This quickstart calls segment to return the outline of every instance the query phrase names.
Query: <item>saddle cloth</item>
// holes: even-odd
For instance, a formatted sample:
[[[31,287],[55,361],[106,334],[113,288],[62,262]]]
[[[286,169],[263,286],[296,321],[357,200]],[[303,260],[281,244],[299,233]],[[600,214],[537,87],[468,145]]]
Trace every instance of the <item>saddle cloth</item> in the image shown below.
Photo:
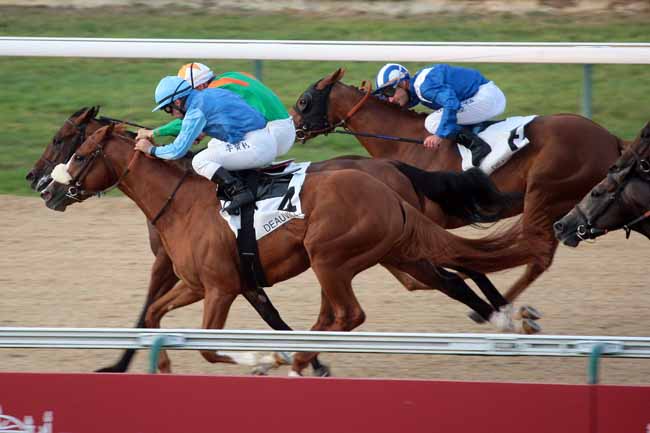
[[[524,147],[529,143],[529,139],[525,135],[525,126],[534,119],[536,115],[520,116],[510,117],[502,121],[492,123],[486,128],[477,134],[490,145],[492,150],[483,160],[480,165],[480,169],[489,175],[508,161],[513,155]],[[462,161],[462,170],[465,171],[473,167],[472,162],[472,155],[471,151],[462,145],[458,145]]]
[[[300,194],[310,162],[297,163],[291,162],[280,171],[265,175],[260,179],[271,180],[268,182],[260,180],[260,184],[256,193],[256,209],[254,215],[254,225],[256,241],[260,239],[294,218],[304,218],[301,207]],[[236,236],[241,226],[241,215],[233,215],[221,210],[220,215],[226,220]],[[284,181],[274,182],[275,178],[283,180],[291,176],[288,182]],[[222,199],[221,204],[222,208],[229,203]]]

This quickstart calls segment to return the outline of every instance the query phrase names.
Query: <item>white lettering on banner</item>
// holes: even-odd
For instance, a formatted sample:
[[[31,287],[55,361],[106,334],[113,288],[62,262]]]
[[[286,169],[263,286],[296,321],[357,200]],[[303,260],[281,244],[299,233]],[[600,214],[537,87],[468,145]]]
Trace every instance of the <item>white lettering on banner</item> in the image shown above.
[[[264,229],[268,233],[272,231],[279,226],[291,219],[296,218],[301,216],[297,213],[289,212],[280,212],[279,214],[262,224]]]
[[[1,405],[0,408],[0,433],[4,432],[19,433],[53,433],[53,411],[48,411],[44,412],[42,417],[43,425],[39,426],[34,426],[34,421],[32,416],[25,416],[22,421],[15,417],[3,414]]]

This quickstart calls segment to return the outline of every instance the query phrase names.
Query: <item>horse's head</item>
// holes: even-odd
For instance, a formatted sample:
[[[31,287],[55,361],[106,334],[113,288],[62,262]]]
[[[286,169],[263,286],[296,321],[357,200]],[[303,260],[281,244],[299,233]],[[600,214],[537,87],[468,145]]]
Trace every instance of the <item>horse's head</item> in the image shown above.
[[[48,208],[60,211],[64,211],[70,203],[83,201],[90,197],[103,193],[118,183],[121,177],[114,165],[108,157],[105,149],[112,136],[115,125],[113,123],[101,128],[95,132],[82,143],[66,164],[61,163],[52,170],[51,176],[53,180],[42,192],[41,196],[45,201]]]
[[[51,179],[50,175],[55,166],[58,164],[67,162],[75,151],[85,139],[89,131],[87,131],[88,124],[95,118],[99,111],[99,107],[92,107],[90,108],[83,108],[72,115],[55,134],[52,140],[46,147],[43,153],[26,176],[26,180],[30,183],[30,187],[36,191],[41,191],[50,183]]]
[[[320,134],[331,132],[342,119],[334,117],[329,102],[330,96],[333,86],[344,76],[344,70],[340,68],[331,74],[311,85],[307,89],[298,99],[290,112],[296,127],[296,136],[303,142]]]
[[[649,206],[650,200],[650,123],[645,126],[640,135],[610,169],[608,175],[599,183],[566,215],[553,225],[556,237],[566,245],[575,247],[583,240],[596,238],[616,229],[624,228],[628,237],[631,230],[637,231],[650,238]]]

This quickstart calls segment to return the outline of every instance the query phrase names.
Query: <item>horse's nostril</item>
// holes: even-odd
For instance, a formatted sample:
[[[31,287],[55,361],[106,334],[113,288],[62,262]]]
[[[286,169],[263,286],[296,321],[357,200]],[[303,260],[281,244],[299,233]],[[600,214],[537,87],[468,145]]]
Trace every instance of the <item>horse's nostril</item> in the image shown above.
[[[25,178],[28,181],[33,181],[35,179],[35,175],[34,175],[33,171],[29,171]]]
[[[558,221],[553,226],[553,227],[556,232],[562,232],[564,228],[564,224]]]
[[[51,192],[47,191],[43,191],[40,195],[43,200],[48,201],[51,197]]]

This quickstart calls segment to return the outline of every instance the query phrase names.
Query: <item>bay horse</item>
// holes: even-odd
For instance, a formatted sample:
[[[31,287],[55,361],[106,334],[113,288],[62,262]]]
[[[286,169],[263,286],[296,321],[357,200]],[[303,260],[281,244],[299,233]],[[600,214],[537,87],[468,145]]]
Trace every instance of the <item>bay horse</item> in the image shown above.
[[[624,229],[627,237],[634,231],[650,238],[650,155],[650,122],[642,130],[637,138],[627,147],[625,151],[610,169],[606,176],[566,215],[554,224],[555,234],[558,240],[571,247],[577,247],[581,241],[596,238],[614,230]]]
[[[377,263],[385,263],[426,282],[430,279],[428,269],[420,266],[423,262],[445,267],[469,268],[482,273],[494,272],[525,263],[528,259],[527,249],[538,245],[515,242],[519,230],[509,230],[480,239],[465,239],[450,233],[432,222],[384,183],[359,170],[349,169],[332,169],[307,174],[302,190],[302,207],[306,218],[292,220],[259,241],[260,256],[269,285],[288,279],[311,267],[321,285],[321,310],[312,330],[349,331],[363,323],[365,315],[354,294],[351,282],[354,276]],[[204,298],[203,328],[222,329],[232,302],[243,290],[234,235],[225,221],[218,214],[219,205],[210,182],[186,172],[177,165],[146,157],[134,150],[132,139],[114,131],[114,124],[98,130],[83,143],[66,165],[60,164],[53,172],[54,181],[77,185],[86,197],[117,187],[137,204],[150,221],[163,209],[156,227],[178,275],[186,285],[177,285],[155,302],[151,309],[159,314]],[[300,374],[316,353],[297,353],[293,359],[292,374]],[[446,191],[442,185],[454,184],[449,181],[440,182],[439,197],[458,197],[463,191],[453,187]],[[201,351],[208,362],[220,362],[214,351]],[[159,316],[148,317],[149,325],[158,326]],[[178,190],[174,200],[167,200],[170,190]],[[44,190],[45,195],[55,186],[54,182]],[[459,174],[440,173],[451,179]]]
[[[506,301],[512,302],[551,265],[558,243],[553,234],[552,224],[572,208],[579,199],[607,173],[607,169],[618,157],[625,143],[602,127],[589,119],[573,114],[557,114],[537,117],[524,128],[530,143],[490,176],[501,191],[524,193],[524,201],[509,211],[505,217],[523,213],[521,220],[523,239],[541,241],[539,249],[531,252],[531,259],[522,275],[505,294]],[[395,159],[426,170],[461,170],[461,159],[456,146],[441,147],[437,152],[406,141],[390,141],[380,136],[397,136],[421,141],[430,134],[424,127],[424,120],[427,114],[404,109],[369,95],[370,89],[363,91],[340,81],[344,74],[343,69],[338,69],[308,88],[298,99],[292,111],[297,130],[303,140],[334,131],[338,127],[345,128],[348,133],[358,133],[357,139],[373,157]],[[444,228],[454,228],[466,224],[461,221],[436,214],[426,214]]]
[[[80,109],[68,119],[55,135],[41,156],[27,176],[32,188],[39,190],[51,182],[50,174],[55,164],[67,162],[86,136],[116,119],[104,118],[97,119],[98,107]],[[426,206],[438,206],[428,200],[413,201],[411,181],[398,173],[394,165],[361,157],[342,157],[334,160],[311,164],[309,171],[314,171],[330,169],[351,168],[363,170],[385,182],[405,197],[411,196],[410,203],[419,208]],[[170,290],[178,282],[178,278],[174,273],[171,261],[163,247],[158,233],[152,224],[148,222],[150,246],[156,258],[153,264],[147,297],[136,326],[145,327],[145,313],[154,301]],[[464,303],[474,310],[480,317],[485,316],[490,307],[477,297],[461,279],[445,270],[432,268],[432,278],[440,280],[435,284],[447,295]],[[275,329],[291,329],[283,321],[265,293],[254,291],[245,291],[244,296],[268,324]],[[476,283],[486,296],[495,311],[507,304],[486,276],[464,270]],[[103,368],[97,371],[126,372],[135,351],[129,348],[115,365]],[[57,211],[77,200],[73,195],[68,193],[50,197],[46,204]],[[524,310],[514,318],[522,320],[517,329],[535,333],[539,328],[532,320],[536,317]],[[411,277],[388,266],[386,267],[404,284],[410,289],[429,288],[428,286],[413,287]],[[328,375],[327,368],[314,359],[313,364],[315,375]],[[486,221],[484,216],[472,211],[471,215],[461,215],[460,218],[472,221]],[[483,190],[480,206],[487,207],[493,191]],[[161,370],[169,371],[169,358],[160,357]],[[435,177],[422,173],[425,182],[434,184]],[[504,331],[510,325],[506,322],[498,327]],[[454,206],[460,206],[462,200],[456,197]],[[435,190],[428,193],[435,195]],[[274,357],[277,361],[282,358]]]

